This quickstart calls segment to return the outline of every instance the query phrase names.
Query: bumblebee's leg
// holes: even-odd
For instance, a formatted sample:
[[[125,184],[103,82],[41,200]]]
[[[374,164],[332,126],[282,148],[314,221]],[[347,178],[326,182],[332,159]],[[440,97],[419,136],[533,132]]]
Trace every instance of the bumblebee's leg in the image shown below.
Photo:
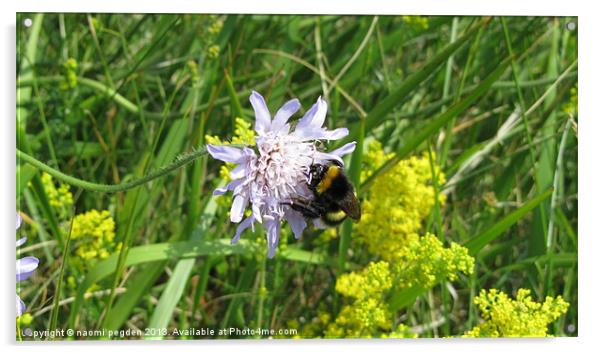
[[[304,217],[309,218],[316,218],[320,217],[320,213],[315,209],[310,207],[310,206],[300,204],[292,203],[290,205],[292,209],[301,213]]]
[[[281,203],[286,205],[290,205],[292,209],[297,211],[304,215],[305,217],[310,218],[319,218],[325,211],[321,205],[314,202],[310,200],[296,198],[298,199],[292,199],[290,203]]]

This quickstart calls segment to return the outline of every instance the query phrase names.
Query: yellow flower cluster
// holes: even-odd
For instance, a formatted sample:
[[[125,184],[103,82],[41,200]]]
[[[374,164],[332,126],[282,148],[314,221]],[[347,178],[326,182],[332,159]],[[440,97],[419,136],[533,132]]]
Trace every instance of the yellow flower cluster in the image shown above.
[[[377,177],[370,188],[368,198],[362,201],[362,218],[356,229],[358,240],[368,247],[369,252],[386,260],[395,260],[400,258],[404,251],[403,245],[418,239],[418,233],[422,225],[422,221],[430,214],[435,203],[435,189],[432,184],[433,175],[428,155],[420,157],[413,157],[401,161],[394,167],[382,175]],[[383,164],[394,155],[386,154],[378,141],[373,141],[368,144],[368,150],[365,156],[366,167],[362,173],[362,180],[366,179]],[[445,177],[437,166],[433,169],[438,177],[438,185],[445,184]],[[445,204],[445,196],[441,194],[437,197],[441,205]]]
[[[402,21],[417,30],[424,30],[429,28],[429,20],[427,17],[421,16],[402,16]]]
[[[50,205],[58,210],[59,215],[63,220],[68,215],[73,204],[73,197],[70,191],[70,186],[66,184],[59,184],[58,189],[54,182],[51,175],[43,172],[41,178],[45,193],[48,198]]]
[[[121,243],[115,245],[115,222],[107,210],[99,211],[93,209],[85,213],[76,215],[73,222],[71,237],[76,246],[76,255],[83,261],[82,264],[86,264],[90,261],[100,260],[106,258],[113,252],[121,249]]]
[[[330,323],[324,335],[328,338],[371,338],[380,336],[391,328],[391,314],[385,302],[372,298],[368,298],[361,301],[357,301],[350,305],[344,306],[333,323]]]
[[[211,16],[209,24],[207,30],[208,34],[204,36],[208,44],[207,51],[207,57],[210,59],[214,59],[218,57],[220,52],[220,46],[214,43],[215,37],[219,34],[223,27],[223,21],[216,16]]]
[[[415,337],[408,327],[400,325],[393,329],[391,321],[393,317],[386,300],[391,293],[416,286],[427,289],[444,280],[455,280],[460,272],[468,274],[473,272],[474,258],[469,255],[467,249],[452,242],[448,248],[435,236],[429,233],[419,236],[423,222],[431,212],[437,197],[440,204],[446,203],[443,195],[437,195],[432,183],[434,170],[439,186],[445,182],[445,178],[438,168],[432,168],[428,155],[402,160],[391,169],[374,180],[362,205],[362,219],[355,229],[360,243],[365,244],[369,252],[383,260],[372,262],[363,270],[338,276],[335,290],[351,300],[328,326],[324,334],[331,337]],[[364,181],[392,156],[385,153],[378,141],[371,141],[365,155],[365,167],[361,176]]]
[[[555,298],[548,296],[542,304],[531,299],[530,290],[524,289],[519,289],[515,300],[511,299],[504,292],[493,289],[487,291],[483,289],[479,296],[475,297],[474,302],[480,309],[484,322],[465,332],[464,337],[543,337],[547,336],[548,325],[566,312],[569,306],[560,295]]]
[[[325,329],[329,324],[331,320],[331,314],[327,310],[323,309],[319,309],[317,315],[314,317],[307,323],[303,325],[299,332],[300,325],[299,321],[295,320],[291,320],[287,321],[287,328],[293,328],[298,330],[297,335],[293,338],[297,339],[302,338],[318,338],[322,336],[325,331]]]
[[[569,102],[564,105],[563,108],[564,111],[569,114],[575,114],[575,116],[578,112],[578,89],[576,84],[575,86],[571,88],[570,93],[570,98]]]
[[[454,281],[460,272],[467,274],[472,273],[475,259],[468,255],[467,249],[454,243],[449,248],[445,248],[441,242],[432,233],[425,236],[411,241],[403,247],[404,251],[400,259],[393,262],[384,261],[372,262],[363,270],[342,275],[337,278],[336,291],[349,298],[353,299],[352,303],[343,308],[333,323],[329,325],[325,335],[332,337],[412,337],[413,333],[404,327],[391,332],[391,321],[392,315],[388,307],[386,298],[392,288],[397,291],[415,286],[423,288],[428,288],[445,279]]]
[[[212,17],[212,21],[213,20],[210,24],[208,28],[208,31],[210,35],[215,35],[219,33],[223,27],[223,21],[216,17]]]
[[[347,337],[355,338],[362,337],[372,337],[379,336],[390,331],[391,327],[391,313],[383,299],[383,295],[392,287],[393,279],[389,267],[389,263],[381,261],[376,263],[372,262],[363,270],[342,275],[337,279],[336,290],[343,295],[354,299],[353,303],[343,307],[334,322],[329,324],[325,333],[326,337],[332,337],[336,338]]]
[[[77,83],[77,70],[78,64],[75,58],[70,58],[63,64],[64,76],[64,80],[60,84],[60,89],[65,90],[76,87]]]
[[[194,87],[198,86],[199,82],[200,82],[200,78],[198,70],[198,66],[195,60],[189,60],[187,63],[187,67],[189,71],[191,79],[192,85]]]
[[[29,313],[23,313],[22,315],[17,317],[16,319],[18,323],[18,325],[23,326],[27,326],[31,324],[33,320],[33,316]]]
[[[427,233],[424,237],[409,242],[403,249],[402,255],[393,265],[394,272],[398,288],[406,288],[417,286],[425,289],[432,287],[437,283],[445,279],[452,281],[457,279],[458,273],[471,274],[474,266],[474,258],[469,255],[467,249],[453,242],[449,248],[444,247],[441,241],[431,234]]]
[[[381,334],[381,338],[417,338],[418,336],[416,333],[412,332],[412,330],[407,326],[403,324],[399,324],[396,329],[392,332],[385,334]]]
[[[381,261],[376,263],[372,262],[365,268],[361,271],[344,274],[338,277],[336,284],[336,290],[345,296],[362,300],[380,295],[392,287],[393,280],[390,269],[389,263]]]
[[[232,144],[240,144],[250,146],[255,146],[255,131],[251,128],[251,123],[241,118],[235,118],[235,125],[234,136],[232,139]]]
[[[219,45],[215,44],[214,44],[210,46],[209,47],[207,51],[208,58],[213,59],[217,58],[218,57],[220,52],[220,48]]]

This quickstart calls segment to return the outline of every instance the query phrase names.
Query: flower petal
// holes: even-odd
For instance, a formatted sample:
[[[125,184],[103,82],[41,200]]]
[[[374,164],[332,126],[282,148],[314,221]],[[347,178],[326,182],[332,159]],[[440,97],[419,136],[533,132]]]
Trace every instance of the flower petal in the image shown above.
[[[348,143],[341,147],[330,152],[330,154],[336,155],[341,157],[348,154],[352,153],[355,149],[357,144],[354,140],[353,142]]]
[[[344,163],[340,156],[329,153],[319,152],[315,152],[314,157],[314,162],[317,163],[322,163],[326,161],[332,160],[337,161],[342,165],[344,165]]]
[[[239,223],[242,219],[244,215],[244,211],[248,203],[248,198],[245,197],[241,195],[237,195],[234,199],[231,207],[230,214],[230,218],[231,222],[235,223]]]
[[[311,126],[303,129],[296,129],[294,134],[298,138],[303,141],[312,140],[337,140],[346,136],[350,133],[347,128],[340,128],[333,130],[328,130],[324,128]]]
[[[300,109],[301,105],[298,99],[292,99],[285,103],[277,112],[271,125],[272,131],[285,133],[288,133],[288,128],[291,127],[286,124],[289,118]]]
[[[235,163],[239,163],[243,156],[243,152],[241,149],[225,146],[219,146],[208,144],[207,146],[207,150],[213,158],[221,160],[227,162]]]
[[[232,240],[231,239],[231,244],[236,244],[239,240],[242,232],[246,229],[253,225],[254,220],[254,216],[252,215],[251,215],[241,222],[237,228],[236,233]]]
[[[25,243],[27,238],[26,237],[22,237],[22,238],[16,241],[16,247],[19,247]]]
[[[300,136],[305,136],[304,130],[314,130],[321,129],[325,119],[328,107],[326,102],[320,96],[317,101],[305,114],[299,121],[295,129],[295,135]]]
[[[239,165],[230,171],[229,175],[232,180],[236,180],[241,178],[245,176],[247,173],[247,167],[244,165]]]
[[[36,257],[29,256],[16,260],[16,281],[19,282],[31,276],[39,264],[39,261]]]
[[[318,105],[316,102],[303,116],[297,123],[297,124],[295,128],[294,134],[297,135],[301,134],[303,130],[308,129],[313,118],[316,114],[318,110]]]
[[[324,136],[322,139],[331,140],[337,140],[342,138],[348,135],[350,131],[346,128],[336,128],[338,129],[330,130],[326,130],[323,132]]]
[[[22,219],[19,213],[16,213],[16,229],[19,229],[21,225]]]
[[[306,221],[302,214],[296,211],[292,210],[288,210],[285,214],[285,218],[289,224],[293,232],[296,239],[298,239],[302,235],[303,231],[307,225]]]
[[[257,203],[253,203],[252,206],[252,212],[255,219],[256,220],[261,224],[262,223],[262,219],[261,212],[259,205]]]
[[[243,155],[247,158],[252,156],[256,156],[256,155],[254,150],[250,148],[245,146],[243,149]]]
[[[265,222],[264,224],[266,228],[267,232],[267,239],[269,250],[268,254],[268,258],[273,258],[276,249],[278,245],[280,234],[280,218],[269,219],[265,218]]]
[[[24,303],[19,297],[20,296],[16,295],[16,316],[21,316],[26,309],[26,307]]]
[[[241,184],[244,181],[239,179],[231,182],[227,185],[225,187],[221,187],[217,188],[213,191],[213,196],[222,195],[226,193],[226,192],[230,190],[234,190],[237,186]]]
[[[270,131],[271,121],[271,116],[268,108],[263,97],[258,93],[256,91],[252,91],[250,98],[249,98],[255,112],[256,123],[255,124],[255,131],[260,134],[265,132]]]

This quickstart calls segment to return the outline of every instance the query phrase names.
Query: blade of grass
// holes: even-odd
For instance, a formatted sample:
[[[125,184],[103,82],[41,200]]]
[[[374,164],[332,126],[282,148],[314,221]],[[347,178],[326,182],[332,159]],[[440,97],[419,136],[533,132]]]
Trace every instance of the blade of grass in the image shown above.
[[[355,186],[359,186],[362,167],[362,160],[365,131],[361,129],[358,138],[356,146],[351,159],[351,165],[349,170],[349,174],[351,181]],[[346,261],[348,249],[351,239],[351,235],[353,227],[351,220],[346,220],[343,224],[339,242],[338,267],[338,273],[341,274],[345,272],[346,268]],[[360,123],[361,128],[365,127],[365,119],[362,119]]]
[[[154,311],[149,323],[149,328],[167,328],[170,320],[177,305],[180,300],[195,263],[195,259],[186,259],[178,262],[166,286],[162,293],[157,306]],[[201,240],[202,236],[207,234],[217,210],[217,204],[215,199],[211,198],[205,207],[201,218],[201,222],[194,233],[190,238],[191,241],[197,241]],[[191,192],[191,200],[198,201],[200,198],[200,164],[196,164],[193,176],[193,181],[199,181],[193,184],[193,189]],[[192,206],[190,213],[191,225],[197,218],[196,206]]]
[[[131,207],[122,209],[119,215],[120,221],[119,236],[122,241],[122,245],[119,255],[111,288],[111,293],[108,299],[100,324],[100,328],[106,328],[107,319],[111,313],[112,308],[115,297],[115,289],[117,288],[122,275],[121,273],[125,268],[126,258],[134,238],[133,233],[140,223],[136,215],[137,208],[141,196],[142,186],[132,189],[128,194],[128,198],[131,197],[132,202]],[[156,132],[153,143],[149,150],[151,154],[143,156],[140,164],[143,175],[155,164],[167,160],[166,156],[169,156],[169,152],[175,149],[180,149],[182,144],[172,144],[169,134],[158,151],[155,161],[155,153],[159,145],[160,140],[167,121],[167,113],[172,106],[177,94],[182,86],[182,84],[177,84],[164,107],[164,116]],[[186,122],[182,119],[181,126],[172,125],[169,133],[173,133],[176,128],[176,134],[182,131],[182,126],[186,126]],[[184,71],[180,71],[175,82],[181,82],[181,77]],[[148,206],[148,204],[143,204],[141,208],[143,212]],[[155,184],[152,189],[158,192],[159,187]],[[121,225],[126,225],[125,232],[121,231],[124,229]],[[144,191],[143,196],[149,195]],[[183,136],[185,132],[180,133]]]
[[[457,102],[461,97],[463,92],[465,91],[465,84],[471,67],[472,67],[475,56],[476,55],[478,46],[481,40],[481,36],[483,32],[483,28],[480,28],[471,45],[469,50],[468,57],[466,60],[460,81],[459,87],[453,98],[453,103]],[[447,163],[447,158],[454,138],[453,130],[456,120],[454,117],[448,124],[445,133],[445,139],[442,145],[442,151],[439,157],[442,166],[445,167]],[[441,101],[444,102],[451,100],[452,97],[444,93],[444,96]],[[452,60],[453,56],[448,61],[448,70],[451,71]],[[448,79],[446,75],[446,84]],[[441,107],[445,107],[444,103]],[[454,18],[455,21],[458,18]],[[492,87],[496,84],[494,83]]]
[[[84,77],[77,77],[77,83],[103,93],[107,97],[129,112],[139,116],[143,115],[147,118],[155,120],[162,119],[166,114],[168,118],[174,118],[182,116],[181,112],[162,113],[160,112],[151,112],[143,110],[135,103],[129,100],[115,90],[98,81]],[[60,76],[45,76],[37,78],[37,82],[46,84],[57,83],[64,81],[64,77]],[[18,79],[18,87],[25,88],[33,84],[33,79],[21,78]],[[232,99],[228,96],[219,98],[215,101],[215,105],[220,106],[228,103]],[[199,111],[205,111],[211,105],[208,103],[204,103],[195,108]],[[254,86],[256,90],[260,90],[266,87],[271,82],[267,81]],[[236,93],[238,100],[243,99],[248,96],[247,92]],[[24,106],[26,101],[24,100],[17,103],[18,107]]]
[[[541,144],[537,168],[535,171],[535,177],[538,182],[536,186],[539,193],[552,186],[555,163],[556,140],[550,140]],[[530,233],[529,251],[529,255],[533,256],[545,254],[546,250],[546,242],[549,210],[548,205],[542,205],[535,215],[541,222],[534,224]],[[553,19],[553,31],[551,41],[551,47],[549,50],[547,74],[548,77],[554,77],[558,76],[558,56],[559,28],[558,19]],[[541,130],[542,135],[554,134],[556,127],[556,113],[554,109],[548,117],[544,117],[545,123]],[[554,85],[553,88],[546,97],[544,101],[544,108],[547,108],[554,101],[557,90]]]
[[[248,255],[265,251],[258,248],[251,242],[240,240],[236,245],[232,245],[230,238],[211,241],[188,241],[160,243],[142,246],[132,247],[129,252],[123,266],[128,267],[140,264],[176,259],[184,259],[210,255],[217,256],[224,256],[241,254]],[[119,253],[116,253],[99,262],[88,273],[83,281],[79,284],[76,297],[71,309],[79,312],[83,303],[85,291],[91,286],[114,273],[117,264]],[[293,261],[302,262],[310,264],[329,264],[329,257],[327,256],[289,247],[288,249],[280,253],[279,257]]]
[[[34,16],[32,20],[32,25],[29,31],[29,38],[26,45],[25,52],[22,59],[18,74],[19,80],[32,80],[34,76],[34,67],[37,61],[37,50],[39,46],[39,38],[43,22],[44,14],[39,13]],[[29,113],[27,109],[23,107],[23,104],[30,101],[32,88],[30,87],[22,87],[18,86],[16,95],[17,101],[17,109],[16,113],[17,117],[17,126],[25,127]],[[17,41],[22,37],[17,35]]]
[[[426,139],[452,119],[465,110],[480,97],[487,92],[491,86],[504,72],[510,63],[511,57],[508,57],[498,65],[496,69],[484,79],[482,83],[470,94],[462,100],[453,105],[445,112],[435,118],[396,149],[395,156],[386,162],[362,184],[360,193],[366,190],[374,180],[376,178],[390,169],[395,166],[398,162],[423,143]]]
[[[515,60],[512,60],[512,71],[520,107],[520,115],[523,122],[526,137],[528,142],[529,150],[529,155],[531,159],[532,168],[534,169],[533,178],[538,191],[541,193],[542,189],[542,183],[540,180],[538,171],[541,166],[536,164],[535,153],[533,145],[533,139],[529,127],[529,123],[526,115],[527,109],[520,85],[520,79],[517,65]],[[504,33],[507,49],[510,54],[513,55],[513,50],[508,28],[504,17],[500,17]],[[541,223],[542,230],[545,229],[544,209],[544,205],[543,203],[539,205],[539,213],[535,214],[539,216],[537,221]],[[531,238],[533,238],[532,234]]]
[[[233,296],[227,306],[220,325],[221,328],[227,328],[236,326],[241,327],[246,326],[245,319],[243,315],[243,307],[242,297],[235,295],[250,293],[249,288],[251,287],[257,271],[257,260],[252,258],[245,262],[242,271],[239,276],[234,289],[231,293]]]
[[[52,332],[56,331],[58,319],[60,301],[63,284],[63,277],[65,269],[65,264],[69,263],[70,244],[73,227],[76,211],[74,210],[73,214],[71,219],[69,232],[63,250],[63,255],[60,267],[60,271],[58,276],[54,294],[54,302],[51,315],[51,320],[49,328]]]
[[[506,272],[510,270],[519,270],[526,269],[536,264],[548,266],[552,263],[554,266],[567,267],[571,267],[577,264],[578,256],[577,258],[577,253],[568,252],[570,253],[561,253],[549,254],[541,256],[530,257],[497,269],[494,271],[502,273]]]
[[[105,326],[110,329],[118,329],[124,323],[134,307],[146,293],[163,271],[166,265],[165,260],[147,265],[129,281],[130,285],[128,295],[119,299],[113,311],[109,312],[106,317]],[[195,108],[190,108],[189,121],[179,120],[173,123],[164,141],[155,161],[155,166],[159,166],[174,158],[183,145],[186,138],[191,129],[189,123],[195,116]],[[153,184],[152,189],[145,198],[146,202],[142,203],[141,212],[147,209],[150,200],[157,198],[161,189],[161,184]],[[203,133],[205,128],[204,125],[207,115],[203,114],[202,118],[198,123],[200,126],[192,130],[192,141],[197,141],[203,134],[196,135],[196,133]],[[189,91],[188,96],[183,102],[192,102],[193,107],[198,97],[203,97],[199,86],[195,86],[195,89]],[[164,117],[161,126],[163,127],[168,114],[167,113],[176,95],[177,90],[175,90],[164,110]],[[170,241],[176,241],[180,237],[182,233],[175,233],[170,239]],[[188,219],[188,225],[191,231],[194,224],[192,219]],[[209,80],[205,82],[206,87],[210,87],[214,82]],[[214,102],[212,97],[209,101],[208,107],[212,107]],[[124,223],[128,220],[123,218]],[[156,136],[160,137],[161,133]]]
[[[331,85],[325,90],[327,98],[329,93],[333,89],[342,77],[348,70],[357,59],[364,49],[368,43],[369,39],[370,39],[372,34],[378,23],[378,16],[374,16],[371,24],[366,34],[362,40],[356,51],[354,52],[352,56],[345,64],[332,81]]]
[[[561,208],[556,208],[555,212],[556,214],[556,220],[558,221],[559,225],[567,234],[571,240],[575,249],[579,248],[578,247],[578,240],[577,235],[575,231],[571,225],[567,217]]]
[[[37,171],[37,169],[32,166],[28,165],[17,165],[17,192],[16,194],[18,198],[28,185],[28,184],[34,177]]]
[[[366,117],[366,122],[365,131],[370,132],[383,121],[392,110],[410,97],[409,93],[416,89],[419,85],[434,73],[446,60],[469,40],[477,34],[478,30],[489,23],[490,18],[485,18],[459,38],[454,42],[449,44],[442,50],[425,64],[420,70],[410,76],[394,91],[382,100],[370,111]],[[339,141],[336,146],[342,145],[357,138],[359,131],[359,126],[355,126],[350,129],[350,134],[346,138]]]
[[[234,115],[233,116],[232,127],[235,127],[234,120],[235,117],[245,118],[241,104],[237,93],[234,87],[232,79],[228,71],[224,69],[224,76],[226,81],[228,92],[230,96],[231,104],[233,108]]]
[[[312,65],[306,61],[298,57],[288,53],[280,51],[267,49],[255,49],[252,53],[266,54],[270,54],[284,57],[292,60],[304,66],[319,75],[320,73],[319,69]],[[334,86],[340,93],[358,113],[361,117],[365,117],[366,113],[356,100],[344,89],[338,84]],[[325,74],[324,79],[327,83],[332,84],[333,81]]]
[[[534,198],[484,231],[467,242],[463,245],[468,249],[470,254],[474,256],[477,255],[482,248],[494,240],[513,225],[521,219],[529,212],[536,207],[552,194],[552,190],[548,190]]]
[[[563,169],[563,158],[565,151],[568,132],[570,131],[571,121],[567,119],[558,149],[552,185],[553,191],[550,200],[550,207],[549,205],[550,215],[548,216],[549,222],[547,227],[546,244],[546,255],[551,256],[555,254],[556,250],[556,237],[554,237],[555,225],[557,223],[554,212],[557,207],[557,198],[560,187],[560,180]],[[548,295],[553,287],[552,280],[554,268],[555,265],[551,258],[545,268],[545,281],[544,293]]]
[[[39,212],[30,189],[24,189],[22,195],[25,200],[25,204],[30,212],[33,219],[36,220],[43,220],[43,219]],[[38,225],[35,229],[39,238],[44,244],[44,253],[49,263],[53,263],[55,259],[47,242],[49,240],[49,236],[46,231],[45,228]],[[19,205],[18,210],[23,210]],[[21,202],[18,203],[21,204]]]

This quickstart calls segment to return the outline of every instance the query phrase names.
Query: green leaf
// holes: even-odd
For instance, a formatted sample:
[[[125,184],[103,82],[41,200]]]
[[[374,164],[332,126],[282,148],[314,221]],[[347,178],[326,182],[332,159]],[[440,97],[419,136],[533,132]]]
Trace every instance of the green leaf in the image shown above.
[[[413,286],[413,287],[401,291],[397,293],[392,296],[389,302],[389,306],[392,311],[398,310],[412,304],[418,296],[422,295],[422,294],[428,290],[418,286]]]

